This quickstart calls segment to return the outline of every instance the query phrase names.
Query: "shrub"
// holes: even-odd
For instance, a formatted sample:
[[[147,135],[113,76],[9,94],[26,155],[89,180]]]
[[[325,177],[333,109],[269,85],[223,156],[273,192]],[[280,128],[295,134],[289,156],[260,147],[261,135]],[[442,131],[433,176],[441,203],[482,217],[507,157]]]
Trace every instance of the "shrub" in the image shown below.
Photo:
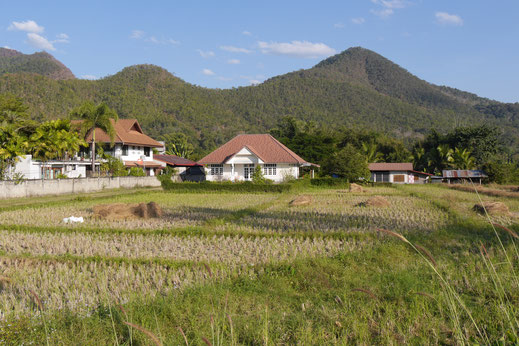
[[[132,167],[129,172],[128,176],[141,177],[146,176],[146,174],[142,168],[134,167]]]
[[[315,178],[310,180],[310,184],[314,186],[329,187],[336,187],[338,186],[347,188],[349,187],[349,183],[347,179],[339,178],[325,177],[321,177],[323,178]]]
[[[263,174],[261,166],[257,165],[255,169],[252,176],[252,180],[254,184],[264,184],[265,182],[265,178]]]
[[[287,184],[270,184],[264,183],[254,184],[251,182],[238,182],[234,183],[226,182],[181,182],[174,182],[169,179],[160,179],[162,188],[166,191],[175,192],[274,192],[279,193],[291,191],[292,186]]]

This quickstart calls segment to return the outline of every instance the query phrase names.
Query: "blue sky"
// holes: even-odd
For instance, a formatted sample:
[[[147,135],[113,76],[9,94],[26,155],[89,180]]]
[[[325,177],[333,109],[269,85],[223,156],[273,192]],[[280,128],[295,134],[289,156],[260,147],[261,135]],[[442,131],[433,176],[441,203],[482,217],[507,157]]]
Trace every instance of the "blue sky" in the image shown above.
[[[113,74],[130,65],[148,63],[161,66],[187,82],[211,88],[227,88],[259,83],[273,76],[313,66],[322,59],[353,46],[362,46],[383,55],[419,77],[432,83],[451,86],[497,100],[511,102],[519,102],[519,0],[484,1],[470,0],[420,0],[264,1],[68,1],[2,1],[0,16],[0,45],[28,53],[45,50],[67,65],[78,78],[100,78]]]

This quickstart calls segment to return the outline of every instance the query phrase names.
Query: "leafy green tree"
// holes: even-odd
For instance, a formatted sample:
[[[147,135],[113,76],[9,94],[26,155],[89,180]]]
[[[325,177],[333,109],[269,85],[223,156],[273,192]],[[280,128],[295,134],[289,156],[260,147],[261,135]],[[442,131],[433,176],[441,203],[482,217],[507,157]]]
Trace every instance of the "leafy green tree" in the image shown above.
[[[194,150],[193,145],[189,143],[186,135],[182,133],[171,133],[166,135],[162,136],[162,138],[165,142],[166,146],[166,154],[170,155],[174,155],[185,158],[190,158]]]
[[[117,158],[110,155],[105,154],[103,157],[104,161],[102,162],[100,167],[101,171],[106,173],[113,177],[127,176],[128,175],[128,171],[123,162]]]
[[[92,134],[91,146],[92,160],[92,172],[95,172],[95,161],[96,157],[95,152],[96,129],[98,128],[107,133],[110,138],[112,147],[114,144],[116,134],[113,122],[111,121],[118,122],[118,114],[104,103],[96,105],[88,101],[71,112],[70,116],[81,119],[83,121],[81,125],[81,132],[82,136],[86,136],[90,131]]]
[[[23,157],[27,153],[26,151],[28,146],[27,139],[19,134],[14,125],[6,125],[4,126],[0,126],[0,179],[5,179],[8,172],[11,168],[18,161],[19,157]]]
[[[254,170],[254,171],[252,175],[252,182],[256,184],[260,184],[265,183],[266,180],[263,174],[263,172],[261,166],[257,165]]]
[[[357,149],[353,145],[349,144],[339,151],[335,153],[326,160],[322,168],[325,173],[331,175],[336,175],[340,177],[348,179],[351,182],[369,178],[370,174],[368,167],[368,163],[365,156]]]
[[[142,168],[138,167],[131,167],[128,174],[130,176],[141,177],[146,176],[146,174]]]

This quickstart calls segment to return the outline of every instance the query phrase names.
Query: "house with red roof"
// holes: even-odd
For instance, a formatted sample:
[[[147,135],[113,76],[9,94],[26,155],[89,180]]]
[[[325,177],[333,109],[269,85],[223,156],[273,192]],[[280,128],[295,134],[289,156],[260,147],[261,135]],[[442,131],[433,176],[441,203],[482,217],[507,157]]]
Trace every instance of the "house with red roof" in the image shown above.
[[[136,119],[120,119],[117,121],[111,120],[115,130],[114,146],[111,145],[110,136],[104,131],[98,128],[95,131],[95,138],[96,144],[102,146],[105,154],[108,154],[121,160],[127,168],[136,167],[142,168],[147,174],[153,176],[157,171],[167,166],[161,161],[154,160],[153,153],[153,149],[164,149],[164,144],[155,140],[144,133],[139,123]],[[83,148],[79,156],[85,158],[91,155],[91,145],[87,148]],[[89,131],[84,138],[88,144],[92,143],[93,131]],[[79,126],[82,120],[73,120],[72,123]]]
[[[371,173],[371,181],[376,182],[381,182],[405,184],[422,184],[428,182],[431,174],[423,172],[415,171],[412,163],[370,163],[368,167]]]
[[[275,182],[281,182],[288,178],[298,178],[300,167],[313,165],[307,162],[269,134],[242,134],[235,137],[208,155],[197,162],[205,166],[206,176],[206,180],[211,181],[250,181],[257,166],[261,167],[264,177]]]

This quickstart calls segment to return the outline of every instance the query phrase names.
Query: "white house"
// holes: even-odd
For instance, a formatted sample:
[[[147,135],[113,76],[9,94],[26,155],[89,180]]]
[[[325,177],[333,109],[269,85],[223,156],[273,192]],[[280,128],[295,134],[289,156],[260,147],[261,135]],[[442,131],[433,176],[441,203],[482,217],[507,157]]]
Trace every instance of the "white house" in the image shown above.
[[[116,122],[112,120],[113,125],[116,133],[113,147],[112,148],[110,138],[103,130],[96,128],[96,145],[100,145],[104,148],[104,152],[113,156],[121,160],[127,168],[138,167],[144,170],[146,174],[151,176],[155,175],[157,169],[165,168],[167,164],[153,159],[153,148],[163,150],[164,143],[159,142],[144,134],[142,129],[136,119],[120,119]],[[85,139],[89,145],[87,148],[81,148],[80,152],[73,157],[67,160],[52,160],[44,162],[33,159],[31,155],[25,155],[20,158],[9,174],[12,177],[16,174],[22,175],[24,179],[54,179],[62,175],[71,178],[77,178],[91,176],[91,152],[92,132],[87,132]],[[72,124],[78,128],[81,124],[81,120],[73,120]],[[96,166],[96,170],[99,169],[101,159],[99,157]]]
[[[244,134],[235,137],[205,157],[197,162],[205,166],[207,181],[245,181],[252,180],[252,174],[257,166],[261,167],[264,177],[275,182],[281,182],[288,178],[299,178],[299,167],[312,165],[304,160],[269,134],[254,134],[250,135]]]
[[[140,125],[136,119],[120,119],[116,122],[112,120],[115,131],[114,147],[111,147],[110,137],[102,130],[97,127],[95,137],[96,145],[102,145],[105,153],[121,160],[127,168],[138,167],[144,169],[148,175],[154,176],[157,169],[161,169],[165,167],[165,163],[154,160],[153,155],[153,149],[163,149],[164,143],[159,142],[144,134]],[[79,155],[86,160],[91,155],[91,151],[90,147],[82,149]],[[86,134],[85,140],[90,144],[92,142],[92,130]],[[81,121],[76,120],[72,122],[80,127]]]
[[[11,178],[15,174],[19,174],[25,179],[55,179],[61,175],[65,175],[69,178],[75,178],[86,177],[86,167],[92,163],[85,161],[81,161],[79,157],[76,157],[70,160],[64,161],[53,160],[44,162],[37,160],[33,160],[32,155],[26,155],[23,157],[19,157],[19,160],[16,164],[11,172]]]
[[[371,173],[371,181],[376,182],[383,182],[405,184],[422,184],[428,181],[431,174],[423,172],[415,171],[412,163],[370,163],[368,167]]]

